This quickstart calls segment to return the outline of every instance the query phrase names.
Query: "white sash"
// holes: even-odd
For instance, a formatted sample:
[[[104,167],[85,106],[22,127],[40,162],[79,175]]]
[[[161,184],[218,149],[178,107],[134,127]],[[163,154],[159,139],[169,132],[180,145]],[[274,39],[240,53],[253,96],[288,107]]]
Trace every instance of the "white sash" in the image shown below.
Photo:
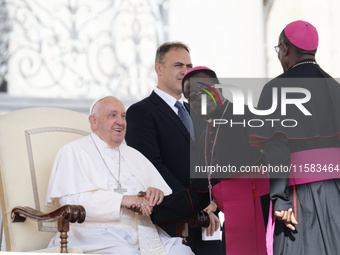
[[[139,243],[141,254],[142,255],[166,255],[165,249],[157,230],[155,225],[151,222],[151,220],[149,216],[141,216],[140,214],[138,221],[137,226],[138,224],[138,233]]]

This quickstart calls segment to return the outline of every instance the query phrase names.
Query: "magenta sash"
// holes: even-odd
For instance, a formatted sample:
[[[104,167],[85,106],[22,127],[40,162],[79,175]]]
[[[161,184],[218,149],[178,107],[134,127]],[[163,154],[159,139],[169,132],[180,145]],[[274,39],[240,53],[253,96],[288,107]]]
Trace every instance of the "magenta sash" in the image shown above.
[[[340,148],[327,148],[315,149],[291,153],[291,165],[289,183],[290,186],[295,185],[313,182],[323,180],[340,178]]]
[[[212,193],[215,201],[219,209],[224,213],[225,221],[224,225],[226,249],[226,254],[231,255],[248,255],[252,254],[263,255],[267,254],[266,250],[265,229],[263,222],[263,217],[260,196],[269,193],[269,178],[251,178],[250,174],[248,178],[235,178],[225,179],[213,186]]]
[[[336,147],[334,148],[322,148],[296,152],[290,154],[291,160],[290,159],[291,166],[288,184],[290,186],[308,183],[330,179],[340,178],[340,148]],[[269,218],[268,220],[266,238],[268,255],[273,255],[273,237],[275,225],[275,217],[271,202],[270,207]]]

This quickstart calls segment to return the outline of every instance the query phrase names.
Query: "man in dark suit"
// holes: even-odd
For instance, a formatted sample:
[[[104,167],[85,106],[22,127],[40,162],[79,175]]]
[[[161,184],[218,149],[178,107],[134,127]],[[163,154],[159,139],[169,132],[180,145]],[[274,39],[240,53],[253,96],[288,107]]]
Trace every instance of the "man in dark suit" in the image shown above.
[[[193,67],[192,65],[188,47],[181,43],[171,43],[167,42],[160,46],[157,51],[156,56],[155,70],[158,77],[158,82],[157,86],[150,96],[139,102],[129,107],[127,114],[127,121],[128,125],[126,139],[127,144],[138,150],[148,158],[155,166],[171,188],[173,192],[185,189],[190,185],[190,163],[189,159],[190,143],[190,136],[189,132],[184,125],[178,115],[178,110],[175,105],[176,101],[183,103],[181,81],[186,71]]]
[[[126,141],[128,145],[138,150],[151,161],[171,188],[173,192],[184,190],[190,186],[190,141],[195,140],[194,135],[181,119],[181,111],[189,117],[188,105],[185,103],[184,108],[180,109],[174,105],[179,103],[183,104],[182,87],[181,81],[184,75],[192,66],[189,48],[185,44],[178,42],[166,42],[157,49],[155,63],[155,68],[158,78],[158,82],[157,86],[150,96],[130,106],[127,112],[127,126]],[[195,254],[214,254],[206,252],[211,252],[213,248],[208,246],[217,246],[210,242],[201,241],[201,229],[189,229],[188,243]],[[172,236],[175,234],[174,230],[164,229]]]

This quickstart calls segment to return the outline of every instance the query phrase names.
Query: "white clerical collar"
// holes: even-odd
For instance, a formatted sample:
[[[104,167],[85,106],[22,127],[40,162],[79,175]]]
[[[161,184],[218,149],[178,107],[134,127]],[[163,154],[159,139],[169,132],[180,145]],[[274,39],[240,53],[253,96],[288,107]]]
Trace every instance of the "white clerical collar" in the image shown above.
[[[105,149],[106,149],[110,148],[108,149],[118,150],[119,148],[119,146],[114,148],[112,147],[104,141],[96,134],[92,132],[91,133],[90,135],[91,135],[99,150],[103,153],[104,153]]]
[[[178,108],[176,107],[175,106],[176,101],[180,101],[183,105],[184,100],[184,96],[182,95],[181,94],[181,98],[177,100],[176,98],[165,92],[157,87],[154,90],[155,93],[159,96],[173,109],[176,114],[178,114]]]

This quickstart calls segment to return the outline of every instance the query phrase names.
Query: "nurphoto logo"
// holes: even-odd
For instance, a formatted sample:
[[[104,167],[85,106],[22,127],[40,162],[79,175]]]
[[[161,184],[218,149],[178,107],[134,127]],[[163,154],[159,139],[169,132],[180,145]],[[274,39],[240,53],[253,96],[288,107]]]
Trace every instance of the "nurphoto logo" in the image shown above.
[[[253,100],[253,88],[242,89],[234,85],[222,83],[209,85],[207,82],[196,81],[191,89],[200,91],[196,94],[200,96],[195,99],[200,101],[200,114],[203,116],[207,115],[209,100],[212,101],[215,106],[222,106],[223,103],[221,99],[220,94],[230,93],[233,106],[233,115],[237,115],[241,116],[245,114],[245,107],[248,107],[249,111],[254,114],[254,118],[237,122],[232,119],[221,118],[212,120],[214,126],[227,124],[231,126],[239,125],[253,127],[262,127],[265,125],[270,125],[273,127],[276,125],[280,125],[284,127],[295,127],[299,124],[296,119],[288,118],[284,118],[287,114],[287,107],[294,107],[304,115],[308,117],[312,115],[305,105],[311,98],[311,92],[305,88],[299,87],[280,87],[282,88],[273,87],[271,93],[271,105],[266,109],[257,109]],[[281,118],[270,118],[271,113],[272,114],[279,109]],[[256,118],[256,116],[269,116],[268,118]],[[195,104],[195,102],[190,102],[190,104]]]

